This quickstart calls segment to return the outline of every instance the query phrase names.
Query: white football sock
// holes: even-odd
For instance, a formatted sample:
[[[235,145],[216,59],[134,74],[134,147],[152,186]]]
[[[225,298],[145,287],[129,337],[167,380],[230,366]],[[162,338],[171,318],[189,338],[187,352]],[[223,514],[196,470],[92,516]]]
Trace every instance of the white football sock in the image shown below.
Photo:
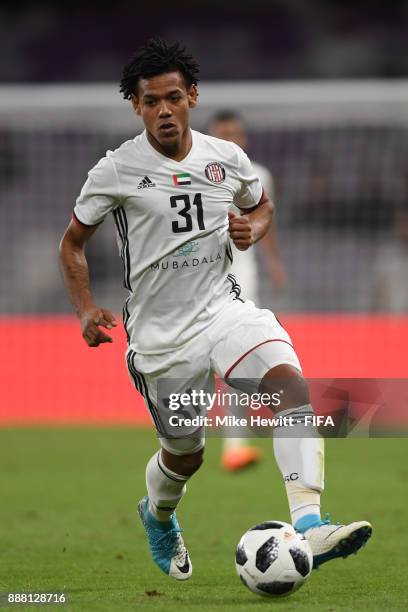
[[[292,425],[283,425],[274,428],[273,436],[274,452],[277,463],[284,479],[293,525],[306,515],[320,515],[320,495],[324,488],[324,440],[319,435],[316,427],[311,423],[305,424],[305,418],[313,415],[311,404],[279,412],[276,416],[283,417],[292,417]]]
[[[292,523],[294,525],[302,518],[308,515],[318,515],[320,518],[320,493],[312,489],[291,483],[285,483],[288,500],[289,504]]]
[[[164,465],[161,458],[161,449],[149,460],[146,469],[146,482],[149,501],[149,510],[154,517],[160,521],[169,521],[178,503],[186,491],[186,483],[188,476],[176,474]]]

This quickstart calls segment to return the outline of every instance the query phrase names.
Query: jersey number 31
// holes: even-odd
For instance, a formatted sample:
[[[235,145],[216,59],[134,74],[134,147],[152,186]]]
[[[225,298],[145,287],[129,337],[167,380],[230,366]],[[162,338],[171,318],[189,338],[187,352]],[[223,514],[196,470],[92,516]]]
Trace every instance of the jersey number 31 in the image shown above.
[[[201,193],[194,194],[194,199],[192,203],[190,201],[190,196],[186,194],[182,195],[170,196],[170,203],[172,208],[177,208],[181,205],[183,205],[182,209],[177,211],[177,214],[184,219],[184,223],[177,221],[172,221],[172,229],[174,233],[189,232],[193,230],[193,219],[190,212],[192,207],[196,207],[196,214],[198,227],[201,231],[205,229],[203,210]]]

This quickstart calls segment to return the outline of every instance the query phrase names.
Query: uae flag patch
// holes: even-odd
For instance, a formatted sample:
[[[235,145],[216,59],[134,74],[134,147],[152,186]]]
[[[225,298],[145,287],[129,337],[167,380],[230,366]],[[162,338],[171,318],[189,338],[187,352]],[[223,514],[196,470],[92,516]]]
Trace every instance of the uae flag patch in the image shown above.
[[[189,173],[181,173],[173,175],[173,182],[175,186],[187,185],[191,185],[191,177]]]

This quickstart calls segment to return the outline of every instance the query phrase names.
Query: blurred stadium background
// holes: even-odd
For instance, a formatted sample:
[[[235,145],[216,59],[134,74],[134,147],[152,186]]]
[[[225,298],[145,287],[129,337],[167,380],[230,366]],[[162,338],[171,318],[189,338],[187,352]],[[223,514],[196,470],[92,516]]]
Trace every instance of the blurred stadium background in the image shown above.
[[[148,423],[147,414],[128,381],[123,354],[125,342],[123,331],[115,331],[115,343],[93,352],[84,345],[58,273],[57,248],[86,174],[101,156],[141,131],[143,126],[117,92],[121,69],[131,52],[151,34],[183,40],[202,64],[200,105],[192,114],[192,127],[205,131],[211,114],[223,107],[237,110],[248,124],[250,157],[270,168],[275,181],[280,250],[290,281],[286,292],[275,291],[260,261],[262,279],[261,304],[277,312],[293,337],[308,377],[408,377],[405,355],[408,336],[408,130],[407,2],[354,2],[350,8],[339,2],[305,1],[253,1],[250,8],[229,2],[197,2],[174,15],[165,3],[156,2],[153,9],[124,2],[119,14],[106,7],[97,14],[84,3],[79,11],[41,2],[0,9],[0,34],[5,51],[0,58],[0,277],[1,382],[0,421],[4,423],[57,422]],[[120,313],[123,297],[121,262],[117,255],[113,223],[106,221],[87,251],[97,303]]]

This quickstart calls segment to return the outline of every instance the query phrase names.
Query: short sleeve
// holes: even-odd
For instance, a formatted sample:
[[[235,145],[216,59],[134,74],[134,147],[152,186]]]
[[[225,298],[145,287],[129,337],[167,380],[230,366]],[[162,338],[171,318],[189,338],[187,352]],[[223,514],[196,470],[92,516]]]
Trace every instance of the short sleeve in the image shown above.
[[[239,191],[235,194],[234,203],[238,208],[243,209],[251,208],[259,204],[262,194],[262,186],[260,180],[251,163],[248,157],[241,148],[237,146],[236,148],[237,154],[237,176],[240,186]]]
[[[101,159],[95,167],[88,173],[88,177],[84,185],[76,202],[74,210],[74,215],[78,221],[86,225],[91,226],[101,223],[107,215],[117,206],[120,195],[117,174],[113,162],[108,156]]]

